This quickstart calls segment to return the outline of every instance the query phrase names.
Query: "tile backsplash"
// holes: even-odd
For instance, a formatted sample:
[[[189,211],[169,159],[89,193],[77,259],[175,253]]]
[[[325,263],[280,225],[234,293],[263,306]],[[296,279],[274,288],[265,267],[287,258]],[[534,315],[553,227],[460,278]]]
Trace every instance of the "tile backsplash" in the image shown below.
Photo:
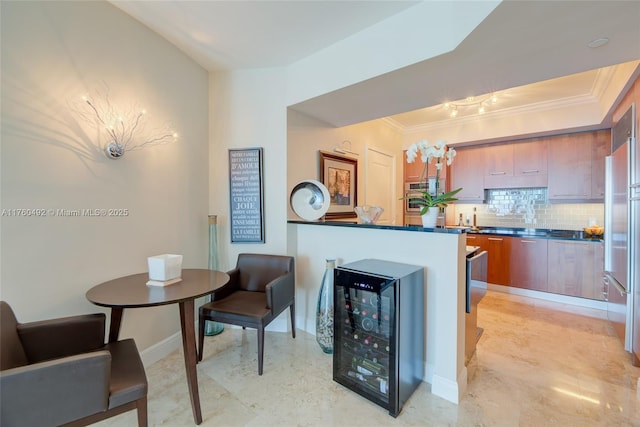
[[[463,204],[449,205],[455,209],[455,217],[456,224],[461,213],[465,224],[473,222],[473,208],[477,208],[476,217],[477,226],[512,227],[556,229],[581,230],[588,225],[590,220],[595,220],[597,224],[604,225],[604,203],[570,203],[566,204],[548,203],[547,188],[521,188],[519,189],[496,189],[486,190],[486,204]]]

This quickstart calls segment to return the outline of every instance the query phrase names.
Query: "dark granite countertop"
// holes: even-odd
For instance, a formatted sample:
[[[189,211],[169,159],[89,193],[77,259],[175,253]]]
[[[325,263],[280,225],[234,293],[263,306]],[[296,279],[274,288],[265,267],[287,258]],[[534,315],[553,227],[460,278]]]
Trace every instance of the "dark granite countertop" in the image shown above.
[[[564,240],[599,242],[603,242],[603,236],[592,236],[578,230],[539,229],[535,228],[521,228],[499,227],[481,227],[477,230],[467,229],[468,234],[481,234],[507,236],[530,238],[538,238]]]
[[[464,228],[452,228],[446,227],[424,228],[420,226],[378,225],[379,224],[361,224],[356,221],[313,221],[291,220],[286,221],[291,224],[301,224],[310,225],[329,226],[348,227],[367,228],[371,229],[394,230],[421,232],[438,233],[461,234],[469,230]]]
[[[592,242],[603,242],[603,236],[592,236],[587,234],[582,231],[574,230],[545,229],[529,228],[503,227],[479,227],[476,231],[469,227],[446,227],[424,228],[418,225],[410,226],[366,224],[361,224],[356,221],[314,221],[288,220],[288,223],[327,226],[352,227],[377,229],[401,230],[405,231],[428,232],[445,233],[456,234],[467,233],[471,235],[479,234],[531,238],[553,239]]]

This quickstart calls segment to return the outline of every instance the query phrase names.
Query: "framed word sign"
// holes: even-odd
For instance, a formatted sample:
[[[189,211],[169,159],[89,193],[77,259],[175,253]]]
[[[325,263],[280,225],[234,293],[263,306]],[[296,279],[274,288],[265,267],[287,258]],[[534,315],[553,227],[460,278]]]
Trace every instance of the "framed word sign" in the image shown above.
[[[265,241],[264,224],[263,193],[263,173],[262,169],[263,161],[262,148],[251,148],[247,149],[229,149],[229,156],[230,208],[231,243],[252,243]]]

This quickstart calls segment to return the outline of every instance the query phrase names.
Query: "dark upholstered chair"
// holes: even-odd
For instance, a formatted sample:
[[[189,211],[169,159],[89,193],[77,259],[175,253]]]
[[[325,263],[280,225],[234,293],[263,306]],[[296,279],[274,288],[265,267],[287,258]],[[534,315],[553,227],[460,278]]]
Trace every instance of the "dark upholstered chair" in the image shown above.
[[[203,356],[204,334],[205,321],[207,320],[230,324],[257,329],[258,345],[258,373],[262,376],[263,368],[264,331],[267,325],[289,306],[290,310],[293,338],[295,338],[295,303],[294,258],[287,256],[256,254],[239,254],[236,268],[228,272],[230,279],[229,283],[212,294],[212,301],[200,307],[199,312],[199,349],[198,360],[201,361]]]
[[[0,393],[2,404],[0,411],[0,425],[9,427],[28,426],[56,426],[61,425],[84,426],[133,409],[137,409],[139,426],[147,426],[147,378],[135,342],[130,339],[104,345],[105,315],[101,313],[68,317],[27,323],[18,323],[10,305],[0,300]]]

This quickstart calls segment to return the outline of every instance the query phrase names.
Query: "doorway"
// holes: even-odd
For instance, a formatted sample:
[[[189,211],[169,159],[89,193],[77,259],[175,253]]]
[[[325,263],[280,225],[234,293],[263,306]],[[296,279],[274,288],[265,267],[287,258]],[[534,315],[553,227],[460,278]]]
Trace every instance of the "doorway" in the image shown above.
[[[395,164],[396,160],[395,155],[370,146],[365,146],[365,171],[364,204],[369,205],[376,205],[382,207],[384,211],[376,223],[383,225],[394,225],[396,214],[396,200],[397,200],[395,187],[396,183],[395,174]]]

